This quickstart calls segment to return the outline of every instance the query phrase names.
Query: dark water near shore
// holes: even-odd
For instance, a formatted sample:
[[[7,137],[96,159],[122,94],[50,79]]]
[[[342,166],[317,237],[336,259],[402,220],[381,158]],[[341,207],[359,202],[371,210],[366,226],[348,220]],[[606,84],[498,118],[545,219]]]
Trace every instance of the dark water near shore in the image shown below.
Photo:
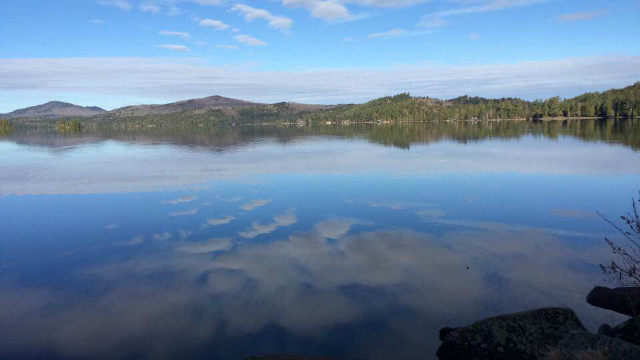
[[[631,197],[640,189],[640,122],[606,121],[451,123],[345,127],[246,127],[85,132],[75,136],[23,129],[0,138],[0,334],[0,358],[181,358],[236,359],[251,355],[290,353],[373,359],[433,359],[441,327],[465,324],[485,317],[543,306],[571,306],[591,330],[615,315],[589,306],[583,298],[603,278],[598,266],[611,258],[602,237],[616,234],[594,211],[612,218],[629,211]]]

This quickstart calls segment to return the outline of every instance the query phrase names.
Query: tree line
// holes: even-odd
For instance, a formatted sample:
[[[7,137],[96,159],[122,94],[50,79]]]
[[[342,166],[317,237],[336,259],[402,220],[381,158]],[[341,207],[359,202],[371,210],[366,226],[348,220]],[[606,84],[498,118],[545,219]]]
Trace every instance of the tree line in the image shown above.
[[[305,119],[311,121],[351,121],[355,122],[378,121],[425,121],[470,120],[532,119],[585,117],[616,118],[632,118],[640,115],[640,82],[629,87],[601,92],[587,93],[574,98],[564,100],[559,97],[553,97],[545,100],[527,101],[515,98],[489,99],[478,97],[463,96],[449,100],[443,100],[426,97],[413,97],[407,93],[381,98],[359,105],[349,105],[305,115]]]
[[[259,124],[292,123],[308,125],[329,123],[404,122],[473,121],[522,119],[523,120],[558,118],[628,118],[640,116],[640,82],[625,88],[584,94],[570,99],[555,97],[544,100],[528,101],[516,98],[489,99],[478,97],[463,96],[448,100],[444,100],[426,97],[413,97],[407,93],[376,99],[363,104],[351,105],[342,105],[327,109],[303,108],[290,103],[281,103],[241,108],[215,109],[206,111],[196,110],[189,110],[177,113],[122,117],[107,114],[90,118],[68,120],[62,119],[54,127],[60,132],[78,132],[85,128],[92,129],[106,128],[119,129],[175,128],[214,127],[238,124]],[[51,126],[51,123],[40,121],[26,122],[22,120],[19,126]]]
[[[82,123],[77,119],[73,119],[69,121],[68,121],[63,118],[62,118],[57,122],[55,127],[57,131],[61,133],[78,132],[82,131],[84,127]]]
[[[11,123],[7,120],[0,120],[0,135],[4,135],[8,134],[12,131],[13,127]]]

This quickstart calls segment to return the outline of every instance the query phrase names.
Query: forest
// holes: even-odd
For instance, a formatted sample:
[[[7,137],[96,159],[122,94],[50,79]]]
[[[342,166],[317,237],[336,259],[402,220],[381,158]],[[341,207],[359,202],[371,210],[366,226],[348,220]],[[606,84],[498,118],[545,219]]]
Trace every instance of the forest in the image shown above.
[[[426,97],[414,97],[407,93],[376,99],[363,104],[316,107],[285,102],[273,104],[235,108],[189,110],[167,114],[124,117],[115,116],[109,113],[89,118],[67,120],[61,119],[54,127],[60,132],[78,132],[85,128],[94,129],[108,128],[117,129],[179,128],[210,127],[246,124],[252,125],[267,124],[291,124],[306,125],[334,123],[416,122],[462,121],[513,120],[540,120],[578,118],[631,118],[640,116],[640,82],[625,88],[584,94],[573,98],[565,99],[554,97],[544,100],[528,101],[516,98],[489,99],[465,96],[444,100]],[[53,123],[42,120],[32,119],[23,119],[18,124],[25,127],[50,127]]]
[[[11,132],[13,128],[11,123],[7,120],[0,120],[0,136],[5,135],[11,133]]]
[[[640,82],[631,86],[599,93],[587,93],[574,98],[561,100],[558,96],[545,100],[527,101],[515,98],[489,99],[464,96],[448,100],[442,100],[425,97],[413,97],[406,93],[374,100],[361,105],[350,105],[306,115],[305,119],[313,121],[350,121],[354,122],[369,121],[425,121],[470,120],[533,119],[564,118],[596,117],[627,118],[638,116],[640,112]]]
[[[63,118],[61,118],[56,124],[56,130],[61,133],[69,133],[78,132],[82,131],[84,127],[82,123],[77,119],[73,119],[69,121],[68,121]]]
[[[563,118],[630,118],[640,115],[640,82],[628,87],[601,92],[588,93],[569,99],[554,97],[544,100],[528,101],[515,98],[490,99],[464,96],[448,100],[443,100],[426,97],[413,97],[407,93],[381,98],[362,104],[336,106],[328,109],[312,110],[301,109],[290,103],[284,103],[235,109],[221,109],[206,111],[188,111],[170,114],[122,118],[103,116],[96,118],[96,126],[108,125],[119,128],[135,128],[153,126],[179,126],[183,127],[231,124],[298,123],[300,124],[364,122],[451,121],[516,120],[554,119]]]

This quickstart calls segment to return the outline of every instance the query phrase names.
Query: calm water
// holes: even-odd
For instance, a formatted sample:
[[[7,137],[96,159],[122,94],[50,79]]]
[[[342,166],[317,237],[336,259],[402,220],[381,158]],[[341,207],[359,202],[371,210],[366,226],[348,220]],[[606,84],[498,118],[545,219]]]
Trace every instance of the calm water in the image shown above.
[[[87,132],[77,137],[39,131],[18,130],[0,141],[0,357],[133,358],[195,357],[213,359],[236,359],[253,354],[290,353],[373,359],[431,359],[439,343],[438,328],[465,324],[484,317],[543,306],[571,306],[591,330],[612,319],[611,313],[588,306],[583,299],[592,286],[603,281],[598,265],[611,259],[602,237],[616,234],[594,211],[612,218],[629,211],[630,200],[640,188],[640,123],[583,121],[559,123],[454,123],[429,125],[298,128],[239,127],[216,130],[153,130],[134,132]]]

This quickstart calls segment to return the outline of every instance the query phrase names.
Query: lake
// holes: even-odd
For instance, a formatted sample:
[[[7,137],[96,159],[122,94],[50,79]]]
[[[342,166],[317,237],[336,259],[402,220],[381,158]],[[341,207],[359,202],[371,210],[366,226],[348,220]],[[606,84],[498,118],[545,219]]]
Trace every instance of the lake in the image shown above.
[[[288,353],[364,359],[434,359],[440,327],[464,325],[485,317],[546,306],[572,307],[590,330],[618,318],[585,302],[587,292],[605,279],[598,265],[612,259],[603,237],[617,234],[595,211],[615,221],[630,210],[631,200],[640,190],[640,121],[587,120],[556,122],[499,122],[297,127],[240,126],[211,129],[92,130],[75,135],[61,135],[49,130],[19,129],[0,139],[0,336],[0,358],[177,358],[239,359],[247,356]]]

